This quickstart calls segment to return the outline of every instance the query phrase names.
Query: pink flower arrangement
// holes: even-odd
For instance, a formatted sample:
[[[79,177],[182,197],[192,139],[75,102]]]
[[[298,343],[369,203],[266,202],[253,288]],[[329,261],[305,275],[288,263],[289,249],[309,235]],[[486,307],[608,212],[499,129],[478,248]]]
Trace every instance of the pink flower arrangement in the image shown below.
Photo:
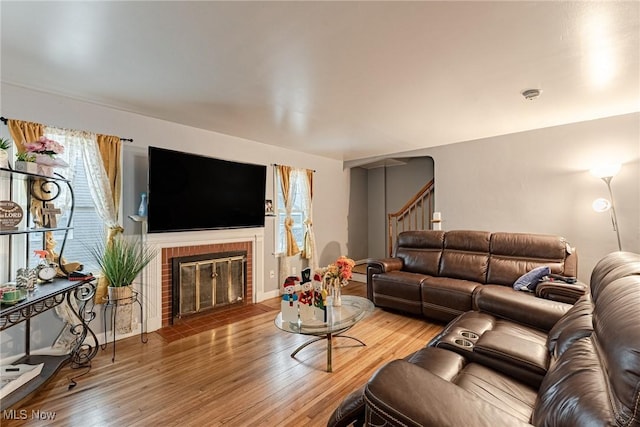
[[[327,285],[334,285],[337,281],[342,287],[347,285],[352,276],[352,270],[356,263],[351,259],[341,255],[334,263],[330,264],[326,267],[319,269],[313,277],[319,279],[321,276]]]
[[[31,153],[35,156],[35,162],[42,165],[64,167],[68,166],[67,163],[60,159],[55,158],[55,154],[62,154],[64,151],[64,146],[56,141],[49,139],[44,136],[40,136],[36,141],[24,144],[26,152]]]
[[[49,139],[42,135],[38,140],[25,144],[25,150],[28,152],[40,154],[44,154],[52,156],[56,154],[62,154],[64,151],[64,147],[59,143],[53,140]]]

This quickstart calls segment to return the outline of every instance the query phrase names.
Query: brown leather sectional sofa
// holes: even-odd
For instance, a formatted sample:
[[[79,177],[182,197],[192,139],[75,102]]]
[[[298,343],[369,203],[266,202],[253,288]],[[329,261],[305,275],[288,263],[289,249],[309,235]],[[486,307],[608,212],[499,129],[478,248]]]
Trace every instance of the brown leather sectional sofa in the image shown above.
[[[601,259],[592,272],[589,293],[584,295],[548,330],[530,326],[517,312],[491,311],[492,306],[485,306],[483,310],[465,312],[447,325],[441,334],[420,350],[402,360],[389,362],[378,370],[365,386],[349,395],[336,410],[329,421],[330,426],[362,425],[423,426],[564,426],[569,427],[592,426],[640,426],[640,255],[626,252],[615,252]]]
[[[587,289],[586,284],[576,283],[571,285],[546,282],[536,288],[536,295],[513,290],[513,283],[521,276],[536,267],[548,266],[553,274],[572,277],[577,276],[577,254],[567,241],[559,236],[535,234],[456,230],[447,232],[430,230],[401,232],[397,240],[393,258],[368,260],[367,273],[367,296],[377,306],[401,311],[447,322],[464,312],[490,305],[512,311],[526,310],[533,325],[549,329]],[[477,299],[478,290],[483,290],[484,296],[482,300]]]

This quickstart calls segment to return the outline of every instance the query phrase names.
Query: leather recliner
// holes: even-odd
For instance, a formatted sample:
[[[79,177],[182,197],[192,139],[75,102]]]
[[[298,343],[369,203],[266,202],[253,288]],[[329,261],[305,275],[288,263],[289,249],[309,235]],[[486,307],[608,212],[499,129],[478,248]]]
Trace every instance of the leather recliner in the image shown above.
[[[591,276],[591,293],[583,296],[548,332],[520,323],[520,317],[506,318],[487,312],[469,311],[454,320],[422,350],[385,366],[364,386],[347,396],[331,416],[328,426],[362,425],[365,421],[365,394],[368,424],[405,425],[553,425],[562,426],[607,425],[638,426],[640,398],[640,339],[637,325],[640,319],[640,254],[615,252],[598,262]],[[473,345],[461,345],[465,339]]]
[[[426,347],[402,360],[392,361],[380,368],[362,389],[353,393],[346,401],[352,421],[360,418],[366,425],[445,426],[640,426],[640,254],[616,252],[605,257],[595,267],[591,277],[591,293],[583,296],[547,333],[493,313],[472,311],[457,318]],[[335,417],[346,412],[336,411],[328,425],[346,425],[348,419]],[[544,337],[543,351],[527,351],[527,341],[538,345]],[[500,332],[483,343],[483,339],[491,332]],[[474,332],[474,337],[462,332]],[[446,337],[460,339],[458,343]],[[465,339],[473,345],[464,345]]]

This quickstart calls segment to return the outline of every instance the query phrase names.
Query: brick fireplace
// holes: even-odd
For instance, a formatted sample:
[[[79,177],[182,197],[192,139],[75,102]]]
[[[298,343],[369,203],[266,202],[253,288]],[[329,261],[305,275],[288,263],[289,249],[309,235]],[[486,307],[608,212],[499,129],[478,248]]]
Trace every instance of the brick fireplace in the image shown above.
[[[233,252],[246,252],[247,256],[247,273],[246,278],[247,284],[245,297],[245,301],[253,302],[253,288],[252,283],[253,274],[251,266],[253,265],[252,252],[252,241],[244,241],[246,242],[216,243],[166,248],[162,248],[162,327],[169,326],[172,322],[172,307],[174,300],[172,285],[172,262],[173,258],[180,258],[207,254],[211,254]]]
[[[223,252],[246,252],[247,289],[244,298],[244,303],[257,303],[271,296],[264,293],[264,228],[246,228],[244,229],[207,230],[189,232],[155,233],[145,235],[146,243],[157,251],[158,255],[149,265],[143,278],[142,297],[145,302],[145,316],[148,331],[153,331],[171,325],[172,307],[172,258],[179,257],[193,256],[210,253]]]

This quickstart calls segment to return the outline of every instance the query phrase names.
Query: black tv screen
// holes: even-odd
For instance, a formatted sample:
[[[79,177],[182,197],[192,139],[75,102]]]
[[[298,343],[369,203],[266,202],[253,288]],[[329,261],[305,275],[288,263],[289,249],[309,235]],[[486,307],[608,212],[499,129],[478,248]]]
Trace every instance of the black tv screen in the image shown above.
[[[149,147],[148,154],[149,167],[148,178],[148,229],[150,233],[180,231],[233,228],[256,227],[264,227],[265,206],[266,166],[236,162],[155,147]]]

